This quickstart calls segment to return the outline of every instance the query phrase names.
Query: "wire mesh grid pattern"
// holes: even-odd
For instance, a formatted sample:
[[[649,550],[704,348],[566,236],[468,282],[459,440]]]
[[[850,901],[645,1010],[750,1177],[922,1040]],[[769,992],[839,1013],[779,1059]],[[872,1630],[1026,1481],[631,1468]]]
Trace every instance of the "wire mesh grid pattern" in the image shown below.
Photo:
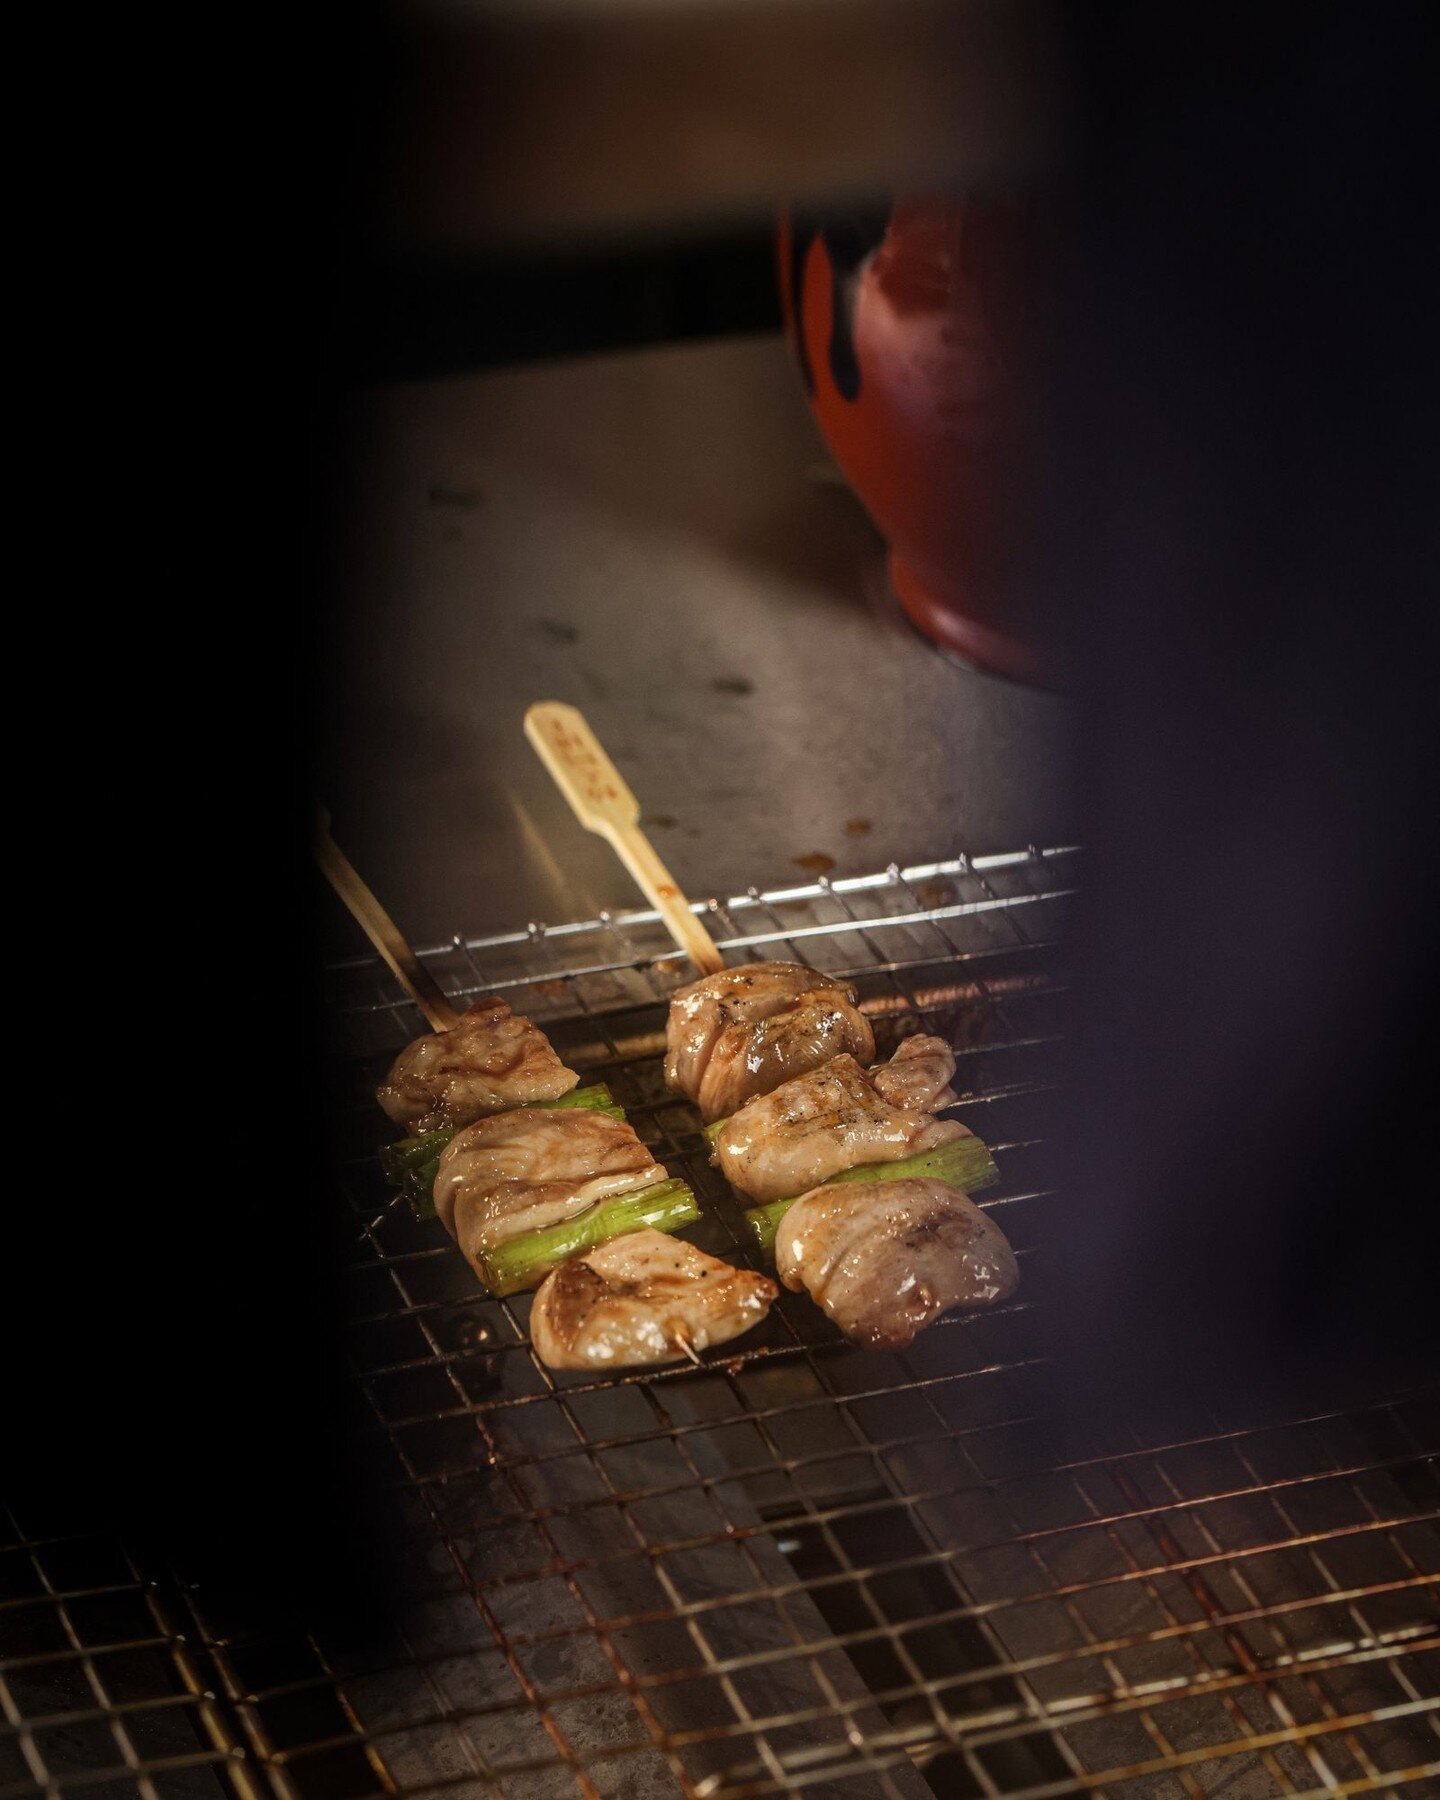
[[[49,1530],[10,1514],[0,1558],[4,1584],[0,1608],[0,1699],[6,1731],[0,1739],[0,1792],[13,1793],[80,1788],[91,1794],[140,1794],[147,1800],[214,1800],[218,1783],[247,1800],[262,1793],[251,1774],[237,1722],[211,1687],[203,1651],[197,1653],[178,1623],[184,1607],[115,1535],[51,1522]]]
[[[93,1755],[74,1778],[53,1745],[68,1729],[111,1733],[103,1777],[151,1795],[267,1785],[297,1800],[372,1794],[631,1797],[804,1795],[819,1800],[1098,1793],[1115,1800],[1440,1791],[1439,1416],[1434,1392],[1390,1396],[1356,1413],[1225,1422],[1190,1442],[1078,1441],[1045,1416],[1030,1302],[939,1322],[899,1355],[849,1345],[803,1296],[784,1295],[760,1330],[693,1365],[610,1377],[548,1372],[529,1351],[526,1298],[488,1299],[436,1221],[419,1221],[380,1184],[373,1154],[384,1128],[365,1091],[373,1068],[422,1027],[374,964],[354,961],[333,972],[355,1079],[357,1141],[345,1196],[354,1216],[354,1364],[404,1526],[410,1603],[386,1653],[358,1652],[317,1627],[257,1625],[177,1586],[171,1603],[131,1565],[75,1577],[19,1528],[17,1616],[42,1616],[59,1638],[6,1664],[1,1691],[24,1784],[60,1789],[100,1780]],[[712,901],[709,922],[729,961],[789,956],[855,979],[884,1054],[907,1031],[934,1030],[958,1048],[959,1113],[994,1150],[1003,1185],[984,1196],[1026,1265],[1046,1253],[1047,1226],[1065,1202],[1048,1173],[1043,1125],[1065,992],[1063,940],[1076,853],[1028,850]],[[650,913],[442,946],[424,959],[456,998],[497,991],[538,1021],[584,1080],[606,1080],[657,1157],[694,1186],[705,1215],[689,1235],[711,1252],[747,1261],[739,1203],[709,1163],[698,1115],[660,1081],[665,1001],[689,972]],[[81,1606],[113,1588],[144,1608],[153,1630],[114,1644],[75,1621]],[[113,1684],[107,1662],[135,1647],[157,1659],[143,1694]],[[180,1713],[194,1742],[155,1747],[153,1721]]]

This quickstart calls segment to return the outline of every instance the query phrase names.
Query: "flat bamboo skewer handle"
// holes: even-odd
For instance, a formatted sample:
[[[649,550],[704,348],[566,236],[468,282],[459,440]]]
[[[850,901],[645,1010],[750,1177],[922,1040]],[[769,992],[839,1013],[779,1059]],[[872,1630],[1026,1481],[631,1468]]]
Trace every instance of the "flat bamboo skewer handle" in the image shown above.
[[[722,955],[640,827],[638,803],[577,708],[550,701],[532,704],[525,716],[525,733],[582,825],[609,841],[638,885],[660,915],[677,944],[704,975],[724,968]]]
[[[322,813],[317,820],[314,843],[316,859],[323,873],[387,965],[435,1031],[446,1031],[456,1024],[460,1016],[417,957],[413,949],[332,838],[327,814]]]

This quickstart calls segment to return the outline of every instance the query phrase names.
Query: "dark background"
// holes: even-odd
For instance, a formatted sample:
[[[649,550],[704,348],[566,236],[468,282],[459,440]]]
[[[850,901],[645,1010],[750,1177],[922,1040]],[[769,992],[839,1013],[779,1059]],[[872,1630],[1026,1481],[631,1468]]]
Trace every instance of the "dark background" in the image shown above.
[[[1071,25],[1079,118],[1054,374],[1054,482],[1037,512],[1079,706],[1078,793],[1088,857],[1074,1064],[1060,1140],[1076,1194],[1050,1323],[1065,1402],[1081,1414],[1121,1402],[1167,1432],[1268,1403],[1317,1408],[1440,1371],[1432,1169],[1425,1137],[1440,971],[1432,897],[1440,864],[1436,457],[1436,277],[1419,188],[1435,139],[1422,13],[1325,6],[1195,15],[1110,7]]]
[[[367,311],[361,327],[360,371],[367,380],[418,379],[495,366],[739,332],[778,330],[781,324],[771,227],[766,220],[744,229],[731,228],[680,241],[467,256],[375,255],[366,265]]]

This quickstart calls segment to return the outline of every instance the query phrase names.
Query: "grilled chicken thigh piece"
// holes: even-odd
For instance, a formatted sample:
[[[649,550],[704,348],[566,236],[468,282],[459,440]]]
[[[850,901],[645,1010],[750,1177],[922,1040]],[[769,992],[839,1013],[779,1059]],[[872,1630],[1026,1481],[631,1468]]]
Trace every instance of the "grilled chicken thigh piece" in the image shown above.
[[[563,1065],[545,1036],[530,1020],[515,1014],[502,999],[477,1002],[447,1031],[423,1035],[402,1050],[376,1094],[380,1105],[395,1123],[413,1134],[467,1125],[475,1119],[519,1105],[558,1098],[576,1086],[580,1076]]]
[[[854,988],[798,963],[755,963],[721,971],[681,988],[672,998],[667,1027],[666,1083],[694,1100],[707,1121],[725,1116],[753,1095],[767,1093],[789,1079],[847,1052],[868,1062],[875,1054],[871,1027],[856,1008]]]
[[[531,1340],[538,1355],[549,1367],[602,1369],[672,1363],[692,1351],[728,1341],[761,1321],[778,1295],[776,1284],[764,1276],[737,1268],[665,1233],[647,1229],[621,1236],[554,1269],[539,1286],[530,1316]]]
[[[888,1063],[878,1065],[869,1071],[869,1077],[884,1100],[897,1107],[911,1108],[922,1113],[938,1112],[955,1103],[957,1098],[949,1083],[955,1072],[956,1062],[954,1052],[941,1038],[928,1035],[916,1035],[903,1039]]]
[[[781,1220],[775,1246],[777,1272],[787,1287],[807,1290],[848,1337],[871,1348],[904,1349],[925,1326],[951,1307],[981,1307],[1007,1298],[1018,1285],[1019,1271],[1012,1249],[1000,1229],[966,1196],[938,1180],[907,1179],[880,1183],[846,1183],[820,1187],[798,1199]]]
[[[552,1226],[611,1196],[633,1191],[667,1180],[667,1174],[626,1121],[588,1110],[520,1108],[476,1122],[457,1134],[443,1151],[433,1192],[437,1214],[473,1264],[480,1253],[509,1238]]]
[[[760,1203],[803,1194],[841,1172],[865,1164],[896,1161],[971,1135],[962,1124],[934,1119],[917,1106],[893,1103],[885,1095],[882,1079],[894,1070],[894,1063],[866,1073],[851,1055],[839,1055],[826,1064],[746,1102],[723,1124],[715,1138],[715,1157],[730,1184]],[[942,1075],[937,1084],[934,1075],[947,1062],[953,1072],[954,1059],[939,1039],[914,1039],[935,1049],[905,1061],[935,1065],[920,1087],[942,1105],[953,1099]]]

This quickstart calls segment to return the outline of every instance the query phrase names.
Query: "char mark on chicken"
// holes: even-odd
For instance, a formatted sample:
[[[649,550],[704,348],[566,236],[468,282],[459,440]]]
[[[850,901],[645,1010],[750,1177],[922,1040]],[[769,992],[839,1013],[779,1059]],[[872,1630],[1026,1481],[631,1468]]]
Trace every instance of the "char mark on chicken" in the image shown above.
[[[890,1063],[865,1072],[851,1055],[843,1055],[746,1102],[721,1127],[715,1138],[715,1157],[731,1185],[761,1203],[803,1194],[847,1169],[904,1159],[971,1135],[963,1125],[930,1117],[929,1106],[950,1104],[954,1097],[946,1084],[955,1067],[953,1053],[937,1038],[911,1038]]]
[[[530,1316],[531,1341],[537,1353],[549,1367],[602,1369],[663,1364],[728,1340],[751,1328],[765,1316],[779,1292],[775,1283],[764,1276],[735,1267],[665,1233],[647,1229],[621,1236],[551,1272],[540,1286]]]
[[[679,990],[673,997],[667,1022],[666,1084],[692,1098],[707,1121],[726,1116],[752,1096],[769,1092],[784,1082],[847,1052],[867,1062],[875,1055],[871,1027],[857,1008],[855,989],[804,965],[793,963],[756,963],[717,972]]]
[[[458,1128],[506,1108],[557,1099],[577,1086],[579,1075],[565,1067],[542,1032],[529,1020],[513,1013],[505,1001],[494,999],[477,1002],[449,1030],[420,1036],[402,1051],[376,1094],[380,1105],[395,1124],[412,1133]]]
[[[552,1227],[615,1195],[632,1192],[666,1180],[666,1172],[625,1120],[581,1109],[520,1108],[478,1121],[456,1134],[442,1154],[434,1190],[436,1213],[477,1269],[481,1254],[507,1239]]]
[[[787,1287],[807,1290],[848,1337],[870,1348],[901,1350],[927,1325],[950,1308],[977,1308],[1002,1301],[1016,1290],[1019,1268],[1004,1233],[966,1196],[938,1180],[909,1179],[883,1183],[845,1183],[819,1187],[796,1201],[780,1223],[775,1246],[777,1272]]]

